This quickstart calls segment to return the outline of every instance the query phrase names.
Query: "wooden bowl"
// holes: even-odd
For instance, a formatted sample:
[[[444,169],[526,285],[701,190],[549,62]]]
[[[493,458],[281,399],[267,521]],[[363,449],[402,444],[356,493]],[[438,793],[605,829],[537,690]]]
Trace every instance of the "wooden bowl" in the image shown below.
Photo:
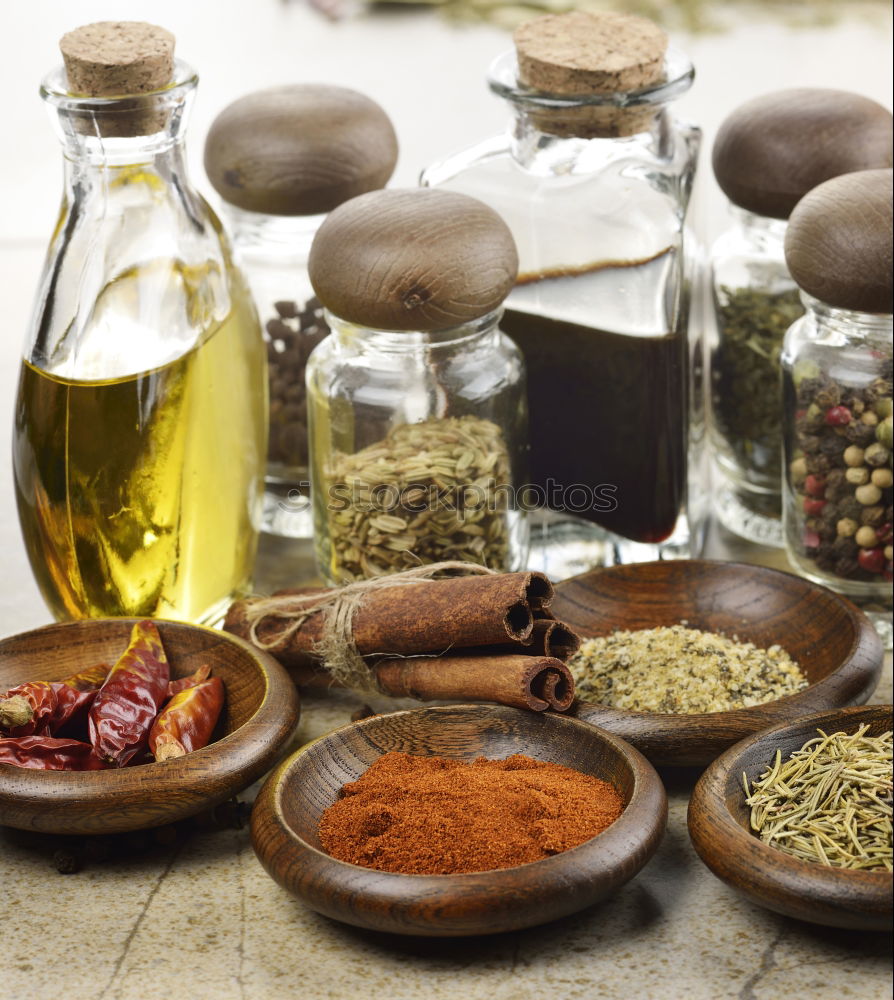
[[[891,931],[893,875],[886,872],[853,871],[804,862],[762,842],[750,829],[742,777],[743,771],[751,782],[771,764],[778,748],[784,759],[816,735],[818,727],[829,734],[840,731],[853,732],[863,723],[870,723],[870,735],[878,735],[892,728],[892,706],[865,706],[814,714],[790,724],[780,725],[741,741],[722,755],[701,775],[690,801],[688,816],[689,833],[696,851],[714,874],[757,904],[786,915],[814,923],[854,929]]]
[[[571,710],[577,717],[611,731],[634,745],[654,764],[704,766],[741,738],[771,726],[815,712],[866,702],[878,684],[883,663],[883,645],[867,617],[846,599],[801,577],[759,566],[701,560],[680,560],[618,566],[581,575],[559,584],[552,611],[587,639],[620,630],[637,630],[686,622],[693,628],[735,636],[764,648],[779,643],[799,664],[811,684],[805,690],[762,705],[732,711],[686,715],[626,711],[580,700]]]
[[[653,855],[664,833],[667,811],[665,791],[655,771],[637,751],[614,736],[564,716],[527,712],[502,706],[461,705],[413,710],[372,717],[340,729],[306,746],[283,762],[265,783],[252,812],[252,841],[258,857],[270,875],[305,904],[326,916],[361,927],[401,934],[445,936],[498,933],[543,923],[591,905],[633,877]],[[507,869],[460,875],[412,875],[377,871],[337,860],[322,851],[317,831],[322,812],[335,801],[341,786],[360,777],[372,763],[389,751],[442,756],[469,761],[481,756],[496,759],[519,753],[564,765],[613,783],[627,804],[620,818],[602,833],[579,846],[546,859]]]
[[[207,747],[168,761],[93,772],[40,771],[0,763],[0,824],[58,834],[107,834],[167,824],[216,805],[249,785],[271,767],[299,720],[299,694],[282,667],[271,658],[233,636],[204,627],[166,621],[156,621],[170,663],[172,678],[189,675],[205,662],[224,682],[227,696],[218,729],[219,737]],[[135,618],[79,621],[50,625],[0,641],[0,692],[32,679],[59,679],[102,661],[113,665],[126,648]]]

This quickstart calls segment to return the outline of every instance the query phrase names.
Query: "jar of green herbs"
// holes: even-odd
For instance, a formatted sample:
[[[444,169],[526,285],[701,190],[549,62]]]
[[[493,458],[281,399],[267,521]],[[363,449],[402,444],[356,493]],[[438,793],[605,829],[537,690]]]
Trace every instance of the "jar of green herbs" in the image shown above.
[[[804,312],[797,287],[788,270],[783,249],[788,217],[800,199],[817,185],[840,174],[892,164],[892,116],[885,108],[859,95],[829,89],[794,89],[770,93],[739,106],[722,124],[713,146],[713,168],[717,182],[731,203],[732,224],[712,247],[711,268],[715,331],[710,343],[710,401],[712,449],[717,482],[714,497],[718,520],[737,535],[766,545],[781,546],[782,414],[780,355],[785,330]]]

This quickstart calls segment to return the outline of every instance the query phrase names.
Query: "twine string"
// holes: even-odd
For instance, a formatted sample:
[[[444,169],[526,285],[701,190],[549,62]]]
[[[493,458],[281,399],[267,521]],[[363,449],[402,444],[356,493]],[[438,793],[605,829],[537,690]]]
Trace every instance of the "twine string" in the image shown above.
[[[432,582],[437,574],[450,571],[465,575],[491,575],[497,572],[482,565],[453,560],[416,567],[394,574],[351,583],[324,594],[286,595],[254,599],[247,607],[246,616],[250,640],[259,648],[266,651],[286,645],[314,614],[323,614],[321,637],[312,649],[336,683],[368,693],[380,693],[373,667],[364,660],[357,648],[353,633],[353,622],[357,612],[370,592],[383,589]],[[271,619],[278,619],[284,624],[266,638],[260,638],[259,629],[262,622]]]

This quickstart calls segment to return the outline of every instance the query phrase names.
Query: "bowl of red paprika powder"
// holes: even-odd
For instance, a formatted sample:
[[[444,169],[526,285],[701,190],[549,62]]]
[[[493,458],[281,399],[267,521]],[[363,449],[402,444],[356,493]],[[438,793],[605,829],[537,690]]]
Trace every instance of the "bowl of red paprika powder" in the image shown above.
[[[226,697],[210,744],[176,758],[161,761],[92,770],[52,770],[0,762],[0,825],[61,835],[110,834],[170,824],[224,802],[256,780],[276,762],[299,720],[299,695],[284,669],[272,659],[236,637],[201,626],[154,619],[169,664],[171,681],[187,677],[206,665],[223,683]],[[0,640],[0,694],[30,681],[57,681],[101,664],[114,665],[127,647],[136,619],[120,618],[87,620],[55,624]]]
[[[305,746],[282,763],[266,781],[252,812],[252,843],[260,861],[274,879],[307,906],[327,916],[360,927],[399,934],[441,936],[489,934],[530,927],[571,914],[604,898],[635,876],[655,852],[664,832],[667,813],[665,790],[655,771],[639,752],[619,738],[572,718],[493,705],[461,705],[417,709],[370,717],[329,734]],[[572,846],[584,805],[613,819],[602,831]],[[366,797],[359,827],[348,828],[337,813],[349,798],[362,804]],[[482,845],[481,830],[472,829],[480,817],[512,817]],[[526,833],[539,833],[540,860],[531,860]],[[453,801],[447,807],[450,825],[439,827],[438,810],[444,797]],[[491,792],[482,793],[484,773],[491,772]],[[527,777],[530,788],[517,792],[519,779]],[[332,855],[364,859],[359,864]],[[501,866],[488,868],[488,856]]]

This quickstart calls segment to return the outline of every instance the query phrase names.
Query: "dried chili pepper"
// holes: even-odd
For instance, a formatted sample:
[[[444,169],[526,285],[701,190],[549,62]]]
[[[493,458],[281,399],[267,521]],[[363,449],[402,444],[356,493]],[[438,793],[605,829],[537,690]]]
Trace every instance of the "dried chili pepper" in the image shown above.
[[[170,681],[167,690],[167,698],[172,698],[178,693],[203,682],[207,680],[211,672],[210,666],[206,665],[202,665],[196,672],[186,677]]]
[[[76,740],[32,735],[18,738],[0,737],[0,762],[20,767],[47,770],[65,770],[80,771],[101,769],[107,766],[96,754],[91,744]]]
[[[176,758],[207,745],[222,709],[224,698],[224,686],[220,678],[213,677],[201,683],[178,693],[158,716],[152,727],[149,738],[149,747],[158,762]]]
[[[120,767],[124,765],[146,745],[150,728],[166,695],[170,676],[168,663],[157,628],[151,621],[144,620],[134,626],[128,647],[111,672],[97,694],[88,716],[89,739],[100,758]]]
[[[55,734],[61,727],[88,710],[109,672],[108,664],[99,664],[58,681],[31,681],[10,689],[0,700],[0,727],[13,737]]]

